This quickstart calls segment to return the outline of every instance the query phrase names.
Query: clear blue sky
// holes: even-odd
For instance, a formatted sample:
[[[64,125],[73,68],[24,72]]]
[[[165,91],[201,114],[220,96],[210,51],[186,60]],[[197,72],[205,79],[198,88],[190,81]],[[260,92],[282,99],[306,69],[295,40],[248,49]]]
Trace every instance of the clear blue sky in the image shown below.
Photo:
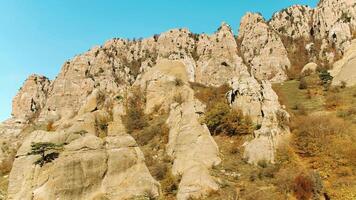
[[[0,0],[0,90],[1,94],[0,105],[0,122],[10,116],[12,99],[28,75],[35,73],[44,75],[54,80],[63,63],[75,55],[85,51],[95,45],[101,44],[112,37],[131,38],[147,37],[176,27],[185,27],[196,33],[213,33],[223,20],[232,26],[235,34],[240,22],[240,18],[248,11],[262,13],[267,20],[274,12],[294,4],[308,5],[315,8],[317,0],[179,0],[44,0]]]

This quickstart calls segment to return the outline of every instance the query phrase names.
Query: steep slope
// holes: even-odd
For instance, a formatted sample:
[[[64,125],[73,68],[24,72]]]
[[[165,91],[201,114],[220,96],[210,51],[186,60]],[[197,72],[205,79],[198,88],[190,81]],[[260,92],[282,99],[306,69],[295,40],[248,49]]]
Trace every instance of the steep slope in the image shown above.
[[[293,6],[275,14],[270,21],[265,21],[260,14],[247,13],[243,18],[239,30],[239,35],[235,37],[230,27],[224,23],[213,35],[195,34],[186,29],[174,29],[147,39],[138,40],[113,39],[66,62],[55,80],[51,81],[44,77],[35,75],[29,77],[14,99],[12,118],[0,125],[1,149],[0,159],[2,166],[15,158],[10,175],[8,194],[8,199],[110,199],[159,198],[166,193],[165,183],[154,176],[147,160],[165,160],[165,156],[169,157],[169,170],[178,183],[177,188],[172,193],[180,200],[206,197],[222,188],[220,177],[213,176],[212,171],[221,163],[222,157],[207,125],[202,121],[206,111],[206,105],[197,99],[191,84],[200,84],[207,88],[228,85],[231,89],[226,95],[226,102],[234,110],[250,117],[255,127],[253,134],[240,138],[243,142],[243,156],[248,163],[257,165],[262,162],[275,163],[277,158],[276,151],[279,145],[284,142],[289,135],[289,115],[280,104],[270,82],[282,82],[290,78],[290,72],[295,68],[299,74],[304,64],[314,61],[320,66],[326,68],[342,55],[345,55],[341,70],[335,77],[335,82],[352,68],[352,55],[347,51],[355,34],[355,2],[347,0],[324,0],[314,9],[303,6]],[[169,130],[168,140],[162,140],[164,148],[156,146],[150,147],[157,155],[147,158],[139,139],[125,121],[131,105],[128,100],[136,95],[143,100],[143,110],[133,115],[160,118],[165,113],[168,117],[165,123]],[[36,160],[41,160],[41,155],[33,155],[34,145],[44,142],[61,146],[60,150],[51,153],[57,153],[52,159],[42,157],[45,162],[43,166],[36,164]],[[153,129],[156,135],[160,134],[159,130]]]

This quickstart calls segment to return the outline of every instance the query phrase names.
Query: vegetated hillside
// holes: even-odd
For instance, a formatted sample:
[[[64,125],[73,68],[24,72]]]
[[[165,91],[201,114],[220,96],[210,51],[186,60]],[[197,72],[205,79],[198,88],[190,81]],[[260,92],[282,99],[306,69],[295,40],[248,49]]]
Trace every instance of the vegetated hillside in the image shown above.
[[[140,40],[113,39],[65,62],[57,78],[53,81],[38,75],[30,76],[13,100],[13,110],[11,118],[0,124],[0,198],[17,200],[38,199],[84,200],[91,199],[232,199],[355,199],[355,116],[354,105],[355,93],[353,64],[355,55],[356,6],[353,0],[323,0],[315,9],[297,5],[275,13],[270,21],[265,21],[260,14],[248,13],[242,18],[238,36],[234,35],[229,25],[223,23],[213,35],[195,34],[186,29],[175,29]]]
[[[356,137],[356,114],[355,110],[356,102],[356,87],[335,86],[325,86],[320,78],[321,71],[319,74],[303,75],[296,80],[292,80],[279,84],[275,84],[274,88],[280,98],[281,103],[286,105],[288,111],[292,114],[290,127],[292,132],[291,142],[288,147],[290,152],[298,159],[298,164],[302,170],[318,172],[330,199],[352,199],[356,198],[355,187],[356,180],[355,173],[356,162],[355,158],[356,148],[354,144]]]

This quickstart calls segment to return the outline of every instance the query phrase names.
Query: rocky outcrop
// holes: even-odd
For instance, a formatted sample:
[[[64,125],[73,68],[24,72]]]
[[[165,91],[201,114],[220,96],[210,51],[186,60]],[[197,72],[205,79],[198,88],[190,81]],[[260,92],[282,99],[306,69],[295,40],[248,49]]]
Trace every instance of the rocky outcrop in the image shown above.
[[[311,62],[311,63],[306,64],[303,68],[301,72],[302,73],[306,73],[308,72],[315,73],[318,67],[319,66],[315,63]]]
[[[351,32],[356,30],[356,3],[352,0],[322,0],[318,5],[316,9],[315,7],[313,18],[313,26],[311,30],[312,35],[319,39],[327,39],[331,43],[335,44],[337,49],[340,51],[344,51],[346,47],[350,45],[351,36]]]
[[[232,108],[240,110],[246,115],[249,115],[253,121],[259,128],[255,131],[253,136],[244,145],[245,147],[244,156],[248,161],[250,163],[256,164],[260,161],[274,162],[275,156],[275,152],[283,138],[289,135],[289,114],[279,105],[278,97],[272,88],[270,82],[266,81],[262,81],[262,83],[258,83],[253,77],[247,77],[243,78],[238,78],[233,80],[231,84],[233,89],[228,94],[228,100],[231,104]]]
[[[214,86],[220,86],[228,82],[233,77],[248,73],[242,59],[238,55],[238,47],[231,29],[229,25],[223,23],[216,33],[212,35],[201,34],[197,43],[197,54],[200,55],[197,62],[196,77],[195,81],[205,85]]]
[[[208,86],[220,86],[227,83],[233,88],[228,94],[228,99],[233,109],[237,109],[250,116],[258,128],[246,141],[244,153],[249,162],[255,164],[262,159],[273,163],[277,146],[289,132],[288,124],[289,116],[278,102],[278,98],[272,89],[270,82],[281,82],[287,79],[287,72],[292,64],[290,52],[307,51],[307,56],[299,68],[313,60],[319,65],[323,59],[331,63],[338,58],[338,52],[345,53],[344,58],[335,64],[333,72],[334,84],[344,81],[349,85],[354,84],[355,77],[353,76],[354,54],[349,42],[355,31],[355,2],[348,0],[324,0],[314,9],[303,6],[293,6],[275,14],[269,22],[265,21],[261,15],[249,13],[243,17],[237,39],[228,25],[224,23],[214,34],[195,34],[186,29],[174,29],[146,39],[138,40],[113,39],[66,62],[55,80],[50,81],[44,77],[34,75],[29,78],[13,101],[13,117],[0,125],[1,143],[0,161],[3,161],[10,152],[6,150],[5,145],[15,144],[11,151],[15,151],[20,146],[10,177],[9,199],[126,199],[139,196],[158,197],[160,193],[160,186],[152,177],[145,164],[142,153],[133,138],[126,133],[122,118],[125,113],[126,98],[130,95],[130,88],[139,87],[145,100],[145,112],[148,116],[158,109],[167,111],[169,116],[166,123],[169,128],[169,138],[166,148],[166,154],[173,160],[172,174],[180,179],[177,194],[178,199],[200,198],[219,188],[209,171],[220,162],[218,148],[206,126],[200,120],[206,106],[196,99],[189,82],[195,82]],[[59,153],[59,157],[41,167],[32,163],[39,157],[29,154],[31,142],[42,142],[65,143],[63,150]],[[289,45],[287,41],[304,41],[298,45]],[[308,65],[304,68],[315,68]]]
[[[38,114],[45,105],[48,91],[50,87],[50,81],[46,77],[37,75],[31,75],[25,82],[20,90],[13,100],[12,111],[12,115],[14,118],[18,118],[27,120],[34,117]]]
[[[310,32],[312,21],[312,17],[313,11],[310,7],[306,6],[295,5],[274,14],[268,24],[275,30],[280,34],[294,39],[301,38],[309,39],[311,37]]]
[[[158,197],[160,194],[159,183],[154,180],[150,174],[145,164],[143,155],[133,138],[129,135],[123,134],[107,137],[103,139],[90,134],[82,134],[65,132],[58,132],[50,133],[43,131],[35,131],[26,139],[19,150],[10,175],[9,195],[8,199],[64,199],[129,199],[134,197],[143,196],[151,198]],[[35,142],[50,142],[56,144],[66,144],[55,160],[42,166],[33,164],[40,156],[27,154],[31,151],[31,143]]]
[[[241,48],[242,55],[247,64],[251,66],[251,74],[259,80],[270,80],[274,82],[279,82],[283,81],[287,79],[286,71],[290,66],[290,62],[287,55],[287,52],[280,38],[276,32],[271,28],[270,28],[261,15],[257,14],[248,13],[242,18],[239,33],[238,38],[241,42]]]
[[[210,175],[208,170],[220,163],[218,147],[211,136],[207,127],[199,122],[199,113],[203,113],[204,109],[204,105],[194,98],[194,92],[190,87],[188,81],[189,79],[183,63],[179,61],[162,60],[158,62],[156,66],[143,75],[141,80],[138,80],[135,84],[141,88],[146,95],[146,113],[151,113],[157,105],[162,109],[169,111],[169,116],[167,123],[169,130],[169,138],[166,151],[173,161],[172,172],[174,176],[181,177],[177,194],[177,199],[184,200],[191,198],[200,198],[205,196],[211,192],[219,189],[218,185]]]
[[[353,40],[352,43],[346,51],[342,59],[334,63],[333,69],[329,73],[334,77],[332,83],[332,85],[339,85],[345,82],[346,86],[352,86],[356,84],[356,67],[355,69],[356,63],[356,40]]]
[[[263,81],[261,85],[261,92],[262,98],[261,105],[262,121],[258,130],[254,131],[254,136],[252,140],[244,144],[245,148],[244,157],[247,158],[250,163],[256,164],[260,161],[274,162],[275,156],[275,152],[281,142],[283,138],[288,136],[290,132],[289,127],[289,115],[281,106],[278,101],[278,96],[273,90],[271,85],[269,82]]]

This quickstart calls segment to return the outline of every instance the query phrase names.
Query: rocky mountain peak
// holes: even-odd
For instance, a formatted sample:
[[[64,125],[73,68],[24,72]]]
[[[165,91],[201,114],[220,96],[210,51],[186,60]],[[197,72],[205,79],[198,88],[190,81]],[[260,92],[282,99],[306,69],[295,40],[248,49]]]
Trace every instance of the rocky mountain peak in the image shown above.
[[[13,98],[12,113],[12,117],[19,118],[27,120],[33,117],[40,112],[45,105],[48,91],[49,91],[51,82],[48,78],[39,75],[33,74],[28,77],[21,88],[17,95]]]
[[[0,131],[3,144],[16,143],[12,150],[17,152],[13,168],[10,174],[9,199],[129,199],[138,197],[157,198],[162,195],[162,188],[167,187],[167,182],[172,182],[173,194],[178,200],[204,197],[219,190],[222,185],[219,174],[229,172],[216,170],[225,159],[220,150],[213,132],[204,120],[217,103],[223,105],[221,113],[236,111],[232,123],[242,119],[253,127],[249,135],[242,137],[244,142],[230,151],[229,155],[241,150],[241,155],[247,163],[255,165],[262,162],[274,163],[277,149],[286,139],[290,132],[288,125],[290,116],[279,102],[278,97],[272,87],[272,83],[284,83],[294,69],[298,76],[305,63],[313,62],[314,72],[317,66],[326,68],[325,59],[331,66],[340,54],[345,56],[336,64],[334,85],[346,80],[348,84],[354,84],[354,76],[347,75],[353,71],[355,42],[350,42],[355,35],[355,2],[350,0],[324,0],[314,9],[307,6],[296,5],[275,13],[268,22],[259,13],[248,13],[242,17],[238,35],[234,35],[230,26],[223,22],[214,34],[195,34],[184,28],[174,29],[143,39],[111,39],[65,62],[57,78],[53,82],[42,76],[31,74],[13,100],[12,118],[0,125]],[[58,143],[64,146],[56,159],[42,167],[34,164],[39,155],[30,155],[31,143]],[[10,154],[6,148],[0,148],[0,161],[6,160]],[[209,102],[218,97],[221,102]],[[156,172],[167,171],[163,176]],[[165,165],[157,167],[156,163]]]

